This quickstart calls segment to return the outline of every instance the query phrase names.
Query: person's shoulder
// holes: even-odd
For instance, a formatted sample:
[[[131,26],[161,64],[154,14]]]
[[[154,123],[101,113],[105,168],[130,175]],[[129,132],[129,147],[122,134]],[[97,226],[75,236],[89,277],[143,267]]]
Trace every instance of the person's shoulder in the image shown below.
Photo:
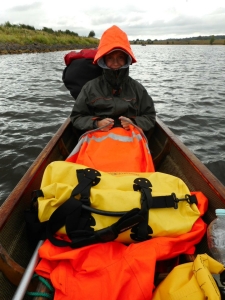
[[[137,80],[129,76],[129,79],[131,84],[136,86],[136,87],[141,89],[145,89],[145,87],[141,84],[143,83],[141,83]]]
[[[101,80],[102,76],[102,75],[99,76],[86,82],[83,87],[84,89],[88,89],[97,85],[98,85],[100,80]]]

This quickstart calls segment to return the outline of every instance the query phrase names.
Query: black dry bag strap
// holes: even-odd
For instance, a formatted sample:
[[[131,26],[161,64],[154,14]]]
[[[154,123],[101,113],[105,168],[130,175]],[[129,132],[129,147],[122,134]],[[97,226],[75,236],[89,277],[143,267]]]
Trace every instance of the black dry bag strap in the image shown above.
[[[89,169],[81,170],[77,170],[77,176],[78,182],[81,187],[80,191],[80,196],[79,200],[81,203],[83,209],[83,205],[90,207],[90,191],[91,187],[98,184],[100,180],[101,179],[96,176],[101,176],[101,174],[97,171],[93,169],[87,168]],[[94,230],[90,227],[95,225],[95,221],[90,212],[86,210],[82,209],[79,215],[79,219],[77,219],[75,223],[75,217],[77,218],[77,215],[76,216],[70,215],[66,218],[66,223],[65,223],[67,235],[72,239],[74,234],[75,229],[76,230],[85,230],[92,231]],[[73,198],[77,195],[77,190],[75,188],[70,196]],[[83,186],[85,187],[83,189],[82,186]],[[89,181],[88,185],[87,181]]]
[[[77,186],[73,190],[69,199],[66,201],[53,212],[48,221],[46,231],[47,237],[51,243],[57,246],[71,246],[71,242],[66,241],[58,239],[54,236],[57,231],[66,224],[66,231],[70,231],[69,236],[70,238],[71,233],[78,225],[82,210],[82,201],[77,201],[74,197],[78,195],[84,195],[86,196],[90,194],[90,187],[96,184],[101,180],[97,177],[102,175],[97,171],[89,168],[82,170],[77,170],[77,175],[79,182]]]
[[[196,195],[190,195],[186,194],[184,198],[182,198],[178,199],[175,193],[170,194],[172,195],[157,196],[153,196],[152,198],[153,200],[151,208],[171,208],[178,209],[178,206],[179,202],[184,201],[188,202],[190,204],[196,204],[197,206],[197,200]]]
[[[131,228],[143,220],[143,218],[139,213],[140,209],[139,208],[135,208],[130,211],[126,212],[119,220],[110,226],[107,227],[96,231],[90,232],[86,232],[86,234],[82,231],[78,231],[78,230],[74,232],[74,236],[72,240],[72,244],[70,246],[73,248],[78,248],[93,244],[99,243],[103,243],[115,240],[118,236],[121,233]]]
[[[132,228],[130,237],[134,240],[137,241],[144,241],[150,239],[149,233],[150,234],[153,232],[151,228],[148,224],[148,220],[149,210],[151,207],[153,203],[153,199],[151,193],[151,187],[152,187],[151,183],[148,179],[144,178],[138,178],[134,180],[133,189],[136,191],[140,191],[141,195],[141,209],[139,213],[143,218],[142,221]]]
[[[145,178],[138,178],[134,180],[133,187],[135,191],[141,191],[141,209],[139,213],[143,216],[143,221],[138,224],[132,228],[130,237],[136,241],[143,241],[152,238],[148,235],[153,233],[152,228],[148,224],[149,209],[158,208],[171,208],[178,209],[178,203],[182,201],[186,201],[190,204],[197,204],[197,199],[195,195],[185,195],[185,197],[181,199],[177,198],[175,192],[170,195],[160,196],[152,196],[151,182]]]
[[[31,203],[29,208],[28,208],[24,211],[26,226],[27,233],[29,242],[31,243],[31,245],[35,247],[40,240],[45,240],[46,238],[46,223],[48,222],[40,222],[38,216],[38,210],[37,199],[40,197],[44,197],[42,190],[35,190],[32,192],[31,199]]]

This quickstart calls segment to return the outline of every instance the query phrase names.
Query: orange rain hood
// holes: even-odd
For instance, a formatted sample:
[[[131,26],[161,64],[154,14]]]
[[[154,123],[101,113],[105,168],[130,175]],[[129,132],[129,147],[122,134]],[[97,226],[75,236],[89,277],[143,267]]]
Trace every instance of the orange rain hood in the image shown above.
[[[97,52],[95,56],[94,61],[93,63],[96,64],[98,60],[99,59],[114,49],[119,49],[123,50],[128,53],[131,57],[132,59],[132,63],[136,63],[136,60],[132,51],[130,45],[128,38],[125,32],[115,25],[113,25],[113,26],[106,30],[103,34],[100,41]]]

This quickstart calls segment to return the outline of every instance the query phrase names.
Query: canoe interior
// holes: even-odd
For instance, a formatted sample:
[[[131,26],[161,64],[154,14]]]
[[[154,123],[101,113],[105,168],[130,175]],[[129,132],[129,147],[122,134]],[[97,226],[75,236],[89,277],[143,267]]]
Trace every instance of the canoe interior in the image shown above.
[[[27,265],[34,249],[29,244],[26,233],[26,228],[24,220],[24,210],[29,207],[32,190],[39,189],[43,173],[46,167],[50,162],[58,160],[64,160],[74,147],[78,140],[78,135],[73,129],[68,118],[55,135],[44,149],[6,200],[0,209],[0,242],[13,259],[23,267]],[[181,178],[187,185],[191,191],[201,191],[206,195],[209,200],[209,209],[203,218],[206,223],[211,222],[215,217],[214,212],[216,208],[225,208],[225,187],[212,174],[179,140],[158,118],[155,130],[149,141],[150,149],[154,158],[162,150],[167,140],[170,145],[170,152],[164,158],[158,166],[157,171],[167,173]],[[3,275],[0,271],[0,299],[11,299],[16,289]],[[197,247],[197,253],[209,253],[207,247],[206,236]],[[30,299],[28,296],[24,299]]]
[[[71,151],[77,142],[78,138],[74,132],[68,119],[65,122],[43,150],[6,200],[0,208],[0,243],[13,259],[23,267],[26,267],[34,250],[29,244],[27,239],[26,228],[24,220],[24,210],[30,206],[31,196],[32,191],[38,189],[40,186],[42,176],[46,166],[51,162],[57,160],[64,160],[67,155],[66,150]],[[16,289],[4,276],[0,271],[0,299],[11,300]],[[28,296],[24,299],[31,299]]]

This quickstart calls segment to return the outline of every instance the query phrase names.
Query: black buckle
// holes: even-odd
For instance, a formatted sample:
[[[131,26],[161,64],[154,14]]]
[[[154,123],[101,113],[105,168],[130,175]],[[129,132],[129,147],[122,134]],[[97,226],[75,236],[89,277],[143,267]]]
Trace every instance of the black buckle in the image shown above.
[[[84,172],[84,176],[92,180],[92,186],[98,185],[97,184],[101,181],[99,180],[101,179],[96,176],[101,176],[101,173],[98,171],[94,169],[88,168],[87,168],[83,170]]]
[[[76,170],[79,183],[83,178],[84,177],[92,181],[92,186],[93,186],[97,185],[100,181],[100,178],[97,176],[101,176],[101,173],[98,171],[94,169],[88,168],[84,169],[80,169]]]
[[[174,203],[174,209],[178,209],[178,203],[182,201],[186,201],[190,204],[194,203],[192,202],[190,197],[192,196],[187,194],[186,193],[185,198],[177,199],[179,198],[177,198],[175,193],[172,193],[171,196],[173,197]]]
[[[151,191],[152,184],[151,183],[148,179],[144,178],[136,178],[134,181],[133,187],[134,191],[141,191],[141,189],[149,189]]]

